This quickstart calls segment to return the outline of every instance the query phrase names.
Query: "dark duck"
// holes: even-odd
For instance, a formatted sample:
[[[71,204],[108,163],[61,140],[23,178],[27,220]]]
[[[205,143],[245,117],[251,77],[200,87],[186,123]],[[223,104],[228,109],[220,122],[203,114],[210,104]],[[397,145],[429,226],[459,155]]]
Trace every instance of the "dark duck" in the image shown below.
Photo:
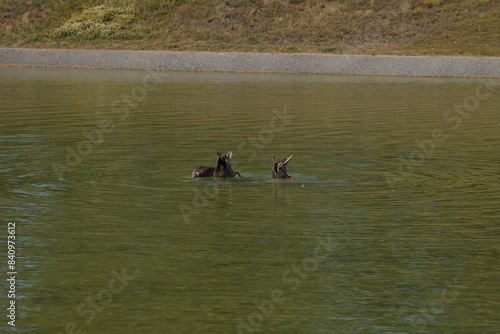
[[[192,173],[192,178],[203,177],[217,177],[221,178],[230,177],[234,177],[237,175],[241,177],[240,173],[232,170],[231,163],[232,153],[230,150],[226,155],[222,156],[222,151],[220,152],[217,151],[217,158],[215,167],[200,166],[195,168]]]
[[[273,155],[273,163],[272,178],[286,179],[290,179],[294,180],[293,176],[287,174],[286,167],[293,155],[292,155],[286,159],[281,159],[283,160],[276,161],[275,155]]]

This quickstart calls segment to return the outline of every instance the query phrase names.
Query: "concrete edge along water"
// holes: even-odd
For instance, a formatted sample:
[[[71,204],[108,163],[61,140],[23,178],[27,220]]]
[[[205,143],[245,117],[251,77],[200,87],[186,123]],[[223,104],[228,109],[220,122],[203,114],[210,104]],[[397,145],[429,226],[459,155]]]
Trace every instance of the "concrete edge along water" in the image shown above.
[[[66,68],[144,70],[224,72],[308,74],[393,76],[424,77],[473,77],[500,78],[500,57],[453,57],[360,55],[287,54],[255,53],[186,52],[180,51],[141,51],[105,50],[39,49],[0,48],[0,67],[25,67]]]

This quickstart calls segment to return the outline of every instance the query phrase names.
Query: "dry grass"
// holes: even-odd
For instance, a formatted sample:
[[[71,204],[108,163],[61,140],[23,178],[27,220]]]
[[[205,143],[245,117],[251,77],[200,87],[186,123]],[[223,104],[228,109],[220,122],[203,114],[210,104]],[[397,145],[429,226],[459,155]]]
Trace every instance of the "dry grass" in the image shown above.
[[[0,44],[4,46],[125,49],[274,52],[335,53],[361,54],[452,55],[500,56],[500,0],[368,0],[314,0],[310,1],[298,0],[145,0],[66,1],[46,0],[33,1],[5,0],[0,6]],[[56,34],[72,23],[84,10],[103,5],[116,11],[126,11],[134,17],[127,17],[125,26],[99,23],[106,33],[82,33]]]

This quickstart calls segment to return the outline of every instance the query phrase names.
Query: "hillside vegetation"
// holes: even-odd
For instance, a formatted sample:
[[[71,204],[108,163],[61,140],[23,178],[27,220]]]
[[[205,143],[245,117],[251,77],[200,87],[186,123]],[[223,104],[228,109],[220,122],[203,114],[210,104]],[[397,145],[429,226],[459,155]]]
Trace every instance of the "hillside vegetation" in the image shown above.
[[[144,0],[89,0],[2,0],[0,6],[0,45],[7,47],[126,49],[159,50],[280,52],[368,54],[500,56],[500,0],[317,0],[308,1],[298,0]]]

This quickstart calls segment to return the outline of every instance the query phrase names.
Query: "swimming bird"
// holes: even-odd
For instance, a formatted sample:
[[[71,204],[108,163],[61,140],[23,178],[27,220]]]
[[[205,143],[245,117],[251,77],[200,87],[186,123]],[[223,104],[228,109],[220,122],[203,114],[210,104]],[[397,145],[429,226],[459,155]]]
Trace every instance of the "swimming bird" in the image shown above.
[[[287,174],[286,167],[286,166],[292,157],[294,155],[292,155],[286,159],[283,159],[279,161],[276,161],[275,155],[273,155],[273,163],[272,178],[290,179],[294,180],[293,176]]]
[[[217,151],[217,158],[215,167],[200,166],[195,168],[192,173],[192,178],[203,177],[211,177],[209,176],[218,177],[233,177],[237,175],[241,177],[240,173],[232,170],[231,163],[232,153],[230,150],[226,155],[222,156],[222,152]]]

